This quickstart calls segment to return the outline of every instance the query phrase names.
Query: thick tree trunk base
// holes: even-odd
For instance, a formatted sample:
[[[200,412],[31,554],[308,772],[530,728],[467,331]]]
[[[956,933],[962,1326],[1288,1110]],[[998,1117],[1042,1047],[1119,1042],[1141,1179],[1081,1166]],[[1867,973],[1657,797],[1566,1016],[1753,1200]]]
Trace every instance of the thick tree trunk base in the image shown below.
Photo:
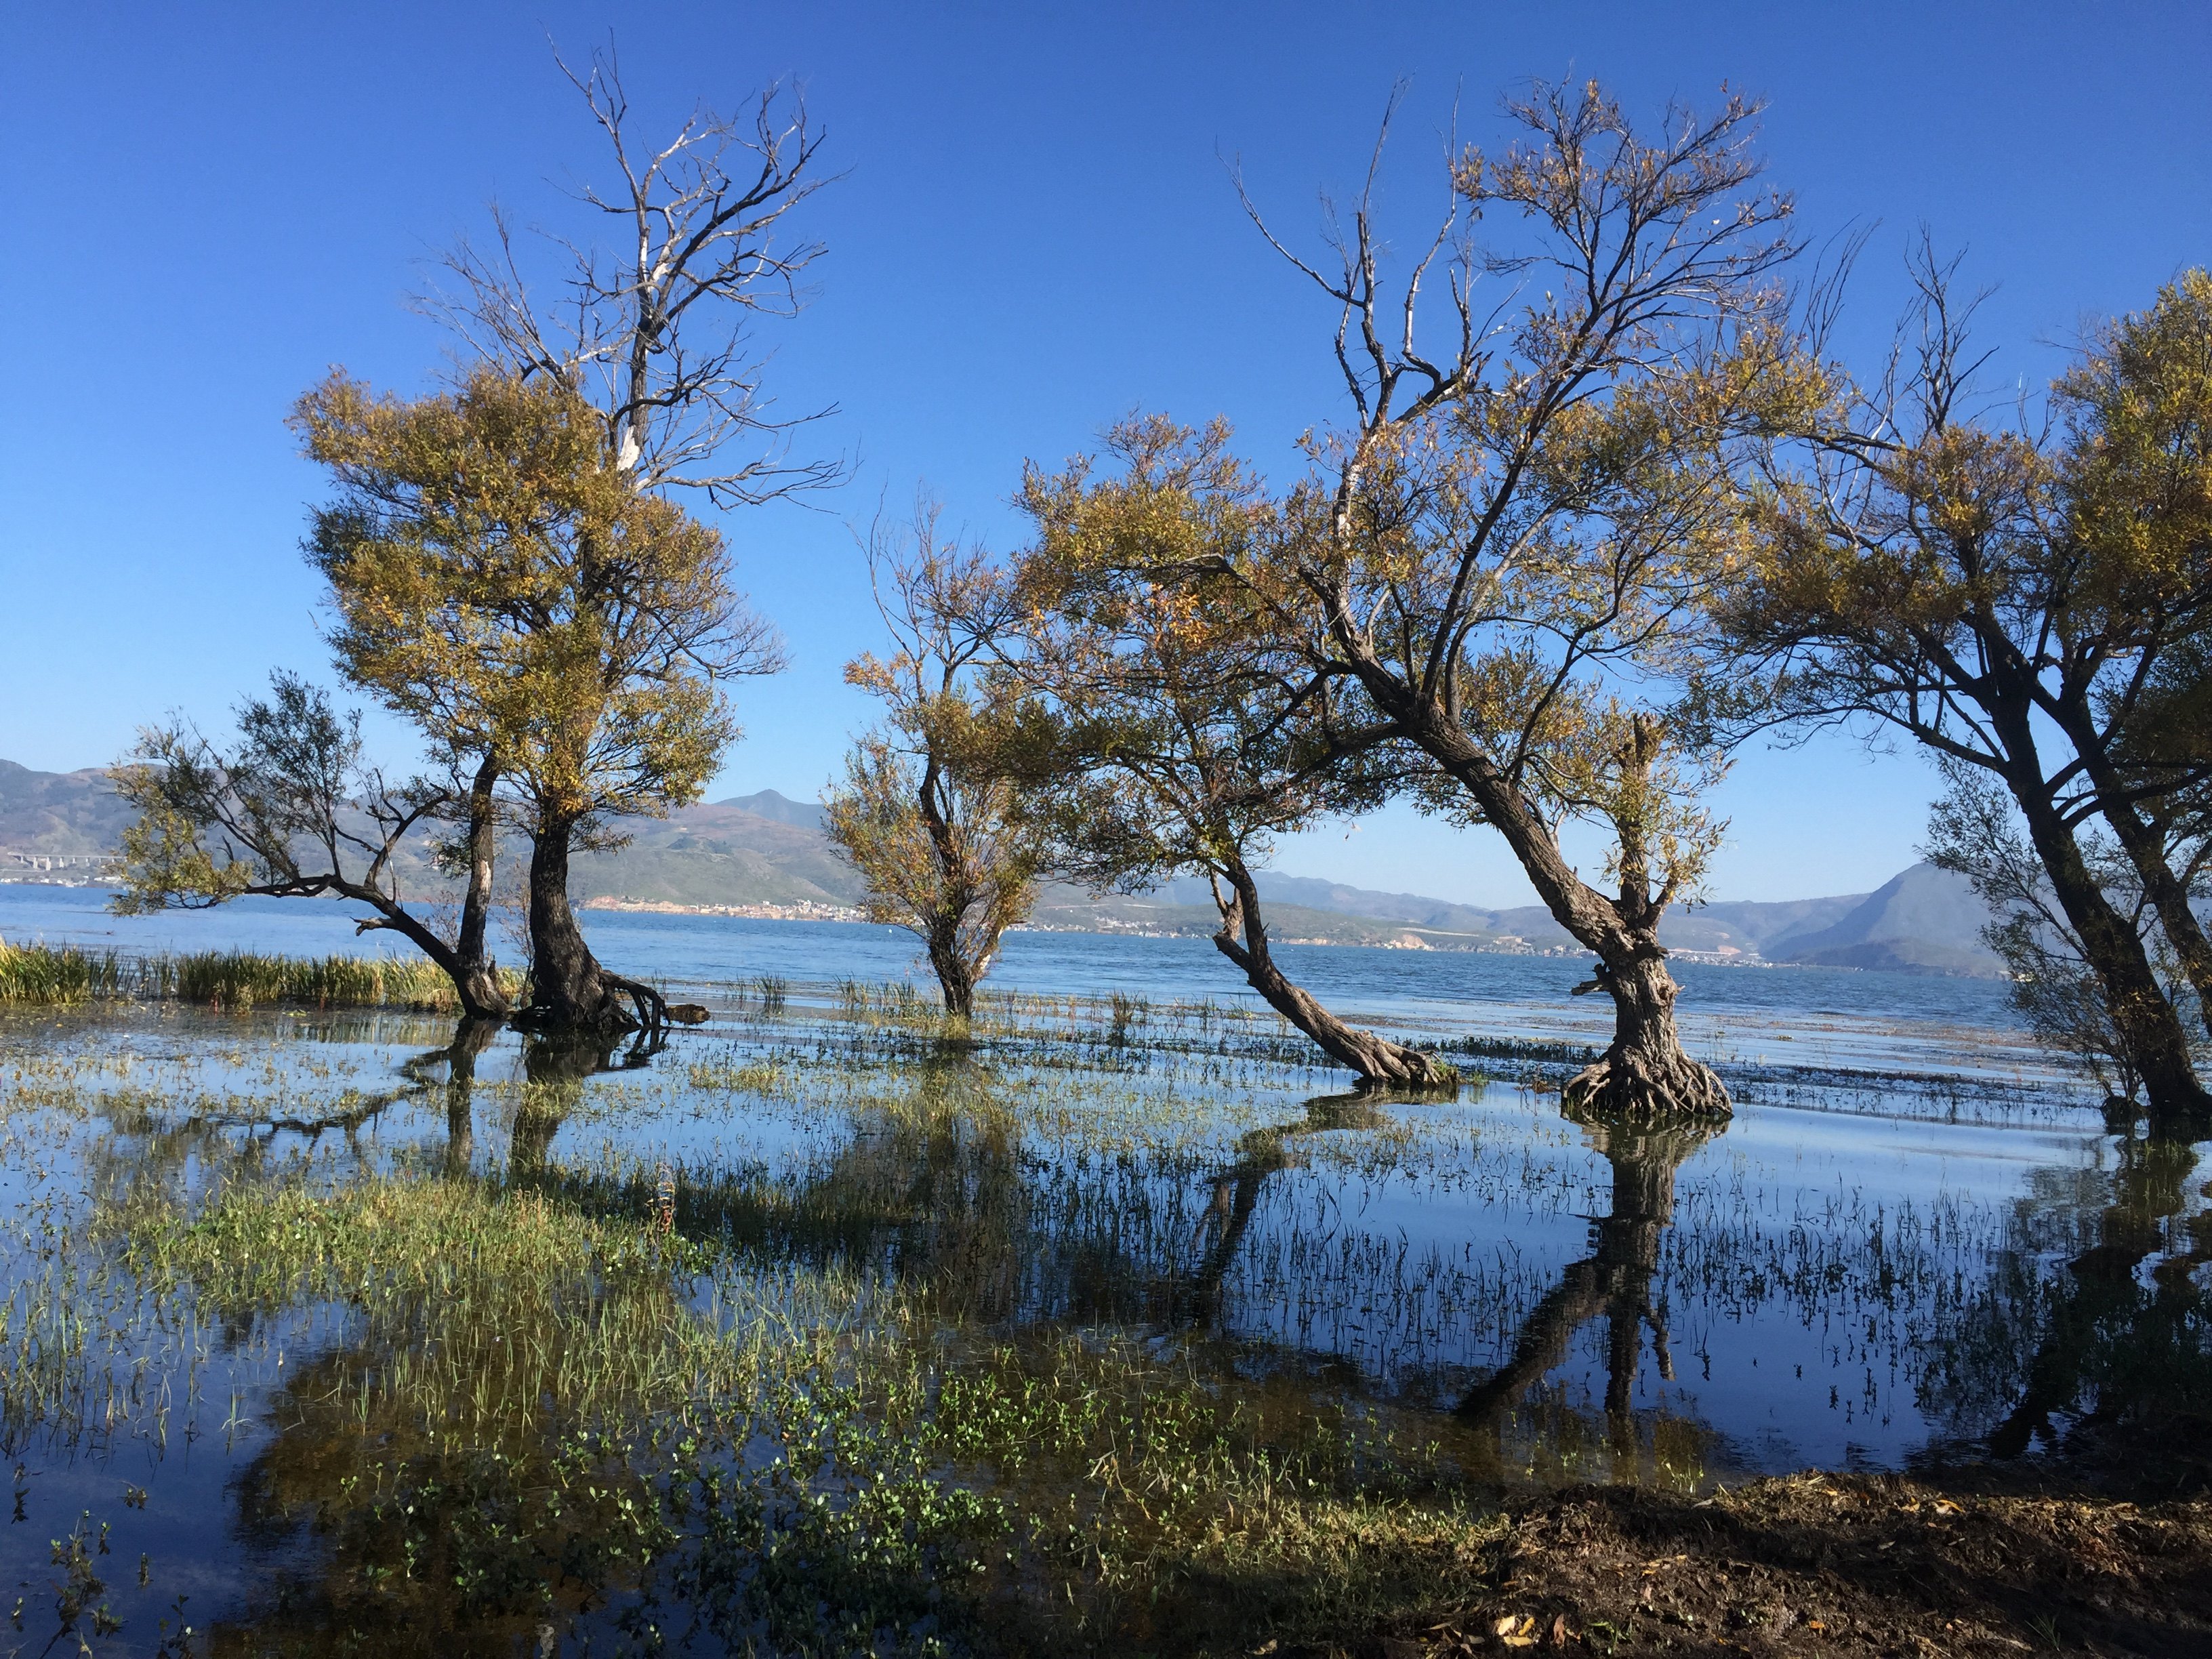
[[[532,846],[529,918],[532,957],[532,1002],[514,1017],[516,1028],[538,1034],[611,1038],[641,1030],[657,1036],[670,1024],[666,1001],[653,988],[609,971],[599,963],[583,937],[568,900],[569,841],[574,830],[573,823],[556,822],[542,825]]]
[[[1680,1047],[1672,1012],[1677,990],[1661,956],[1638,956],[1614,968],[1601,963],[1591,988],[1604,988],[1615,1003],[1615,1036],[1603,1057],[1568,1081],[1562,1091],[1563,1104],[1572,1109],[1622,1123],[1724,1122],[1733,1115],[1727,1087],[1711,1069],[1687,1055]]]
[[[1435,1097],[1455,1092],[1462,1079],[1456,1068],[1423,1052],[1359,1031],[1370,1042],[1358,1046],[1357,1058],[1346,1060],[1358,1073],[1359,1091],[1365,1092],[1410,1093]]]
[[[635,1031],[660,1032],[672,1023],[669,1007],[659,992],[647,985],[598,968],[583,986],[567,994],[542,999],[515,1012],[512,1023],[517,1029],[545,1036],[565,1035],[614,1038]],[[685,1023],[700,1023],[687,1018]]]
[[[1562,1090],[1563,1102],[1583,1112],[1620,1121],[1658,1124],[1671,1121],[1727,1121],[1732,1115],[1732,1105],[1726,1086],[1710,1068],[1678,1053],[1668,1059],[1615,1045],[1605,1056],[1570,1079]]]

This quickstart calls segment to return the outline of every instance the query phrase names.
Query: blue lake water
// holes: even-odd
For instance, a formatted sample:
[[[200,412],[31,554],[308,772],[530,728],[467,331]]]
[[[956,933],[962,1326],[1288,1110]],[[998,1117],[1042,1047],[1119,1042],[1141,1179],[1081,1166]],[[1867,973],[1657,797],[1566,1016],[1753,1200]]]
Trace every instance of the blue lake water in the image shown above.
[[[2050,1063],[2028,1045],[2000,981],[1814,968],[1751,969],[1680,963],[1680,1012],[1688,1043],[1705,1058],[2042,1075]],[[1275,951],[1286,972],[1341,1013],[1403,1032],[1601,1042],[1611,1018],[1604,998],[1571,995],[1585,972],[1578,958],[1282,945]],[[726,985],[766,975],[803,982],[929,981],[912,935],[883,926],[583,910],[582,926],[600,958],[625,971],[672,981]],[[0,884],[0,939],[139,952],[245,950],[295,955],[399,953],[389,935],[355,931],[356,908],[330,902],[246,899],[212,910],[120,918],[108,914],[100,889]],[[1256,1001],[1230,963],[1206,939],[1024,931],[1008,935],[988,987],[1048,994],[1139,994],[1153,1000]],[[520,958],[518,939],[503,954]]]

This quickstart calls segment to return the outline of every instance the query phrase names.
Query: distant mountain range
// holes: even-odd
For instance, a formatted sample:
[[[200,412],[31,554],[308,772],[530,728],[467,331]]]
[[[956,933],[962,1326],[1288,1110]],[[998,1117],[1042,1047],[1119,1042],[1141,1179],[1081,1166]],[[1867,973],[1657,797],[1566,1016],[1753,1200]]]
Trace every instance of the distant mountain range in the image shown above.
[[[634,820],[631,844],[613,853],[578,855],[573,866],[574,891],[580,902],[820,914],[857,905],[862,887],[823,835],[823,808],[769,790],[685,809],[664,820]],[[1996,975],[2000,965],[1978,937],[1987,913],[1962,879],[1920,863],[1872,892],[1776,902],[1719,902],[1668,916],[1662,934],[1671,949],[1702,960],[1795,963],[1972,975]],[[1493,909],[1266,872],[1258,879],[1273,936],[1279,942],[1316,942],[1389,947],[1574,954],[1580,949],[1540,906]],[[98,859],[118,847],[129,815],[99,769],[46,774],[0,760],[0,879],[83,879],[95,875]],[[1041,895],[1033,926],[1073,931],[1210,935],[1219,923],[1204,881],[1184,878],[1151,895],[1094,898],[1077,889],[1049,884]],[[404,870],[410,888],[428,891],[436,879],[419,856]]]

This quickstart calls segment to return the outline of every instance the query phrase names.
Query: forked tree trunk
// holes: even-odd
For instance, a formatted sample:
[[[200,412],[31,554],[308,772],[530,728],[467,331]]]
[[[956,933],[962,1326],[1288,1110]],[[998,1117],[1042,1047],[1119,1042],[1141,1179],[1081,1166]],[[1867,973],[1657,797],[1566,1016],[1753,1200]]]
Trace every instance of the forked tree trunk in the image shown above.
[[[532,953],[532,1001],[517,1022],[540,1032],[610,1035],[666,1024],[665,1004],[651,988],[605,969],[597,960],[582,935],[568,899],[569,850],[575,827],[573,821],[552,818],[542,821],[532,847],[528,911]]]
[[[2075,836],[2043,788],[2008,780],[2056,900],[2081,945],[2083,957],[2099,982],[2107,1012],[2144,1085],[2148,1119],[2155,1134],[2191,1132],[2212,1122],[2212,1100],[2195,1076],[2187,1037],[2175,1009],[2153,970],[2139,933],[2107,900],[2083,859]],[[2012,747],[2016,763],[2040,776],[2032,739],[2022,720]]]
[[[1230,860],[1222,871],[1231,892],[1223,896],[1217,880],[1215,891],[1224,925],[1212,939],[1218,950],[1243,969],[1249,984],[1278,1012],[1329,1055],[1354,1072],[1364,1084],[1439,1089],[1457,1083],[1457,1071],[1431,1056],[1340,1020],[1282,974],[1273,964],[1254,879],[1241,860]]]
[[[2212,1025],[2212,944],[2192,907],[2186,883],[2171,867],[2166,841],[2132,801],[2104,736],[2086,706],[2070,707],[2064,727],[2104,805],[2100,808],[2134,869],[2197,1000],[2201,1019]]]
[[[495,966],[481,959],[469,960],[438,933],[380,890],[349,881],[326,882],[324,890],[374,906],[380,914],[356,921],[356,931],[389,930],[406,938],[444,973],[454,986],[465,1019],[504,1019],[512,1009]]]

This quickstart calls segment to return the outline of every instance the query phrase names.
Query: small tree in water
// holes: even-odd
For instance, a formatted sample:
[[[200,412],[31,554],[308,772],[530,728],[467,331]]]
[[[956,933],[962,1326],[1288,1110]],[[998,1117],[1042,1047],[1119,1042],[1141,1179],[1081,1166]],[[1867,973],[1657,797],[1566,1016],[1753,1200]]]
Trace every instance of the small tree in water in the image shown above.
[[[479,366],[456,392],[404,403],[336,375],[302,399],[295,418],[312,456],[332,470],[340,494],[316,514],[309,555],[328,580],[337,623],[331,639],[343,672],[422,730],[434,748],[468,746],[490,756],[532,845],[528,904],[533,996],[524,1021],[549,1028],[609,1030],[663,1018],[661,1000],[647,986],[604,969],[582,939],[566,893],[571,849],[619,846],[621,817],[660,815],[696,799],[738,732],[721,686],[730,678],[778,666],[775,638],[731,587],[729,560],[720,535],[659,496],[641,494],[609,462],[603,422],[587,403],[555,380],[526,382],[492,366]]]
[[[994,640],[1012,630],[1010,586],[981,550],[939,538],[938,507],[923,501],[904,533],[878,524],[867,544],[877,599],[895,646],[888,659],[865,653],[848,665],[847,678],[885,704],[884,722],[858,739],[847,758],[845,781],[828,793],[827,833],[866,883],[866,910],[872,921],[909,929],[922,940],[951,1018],[970,1018],[975,988],[994,957],[1004,933],[1030,913],[1047,845],[1018,783],[1012,761],[1024,721],[1020,709],[984,672]]]

